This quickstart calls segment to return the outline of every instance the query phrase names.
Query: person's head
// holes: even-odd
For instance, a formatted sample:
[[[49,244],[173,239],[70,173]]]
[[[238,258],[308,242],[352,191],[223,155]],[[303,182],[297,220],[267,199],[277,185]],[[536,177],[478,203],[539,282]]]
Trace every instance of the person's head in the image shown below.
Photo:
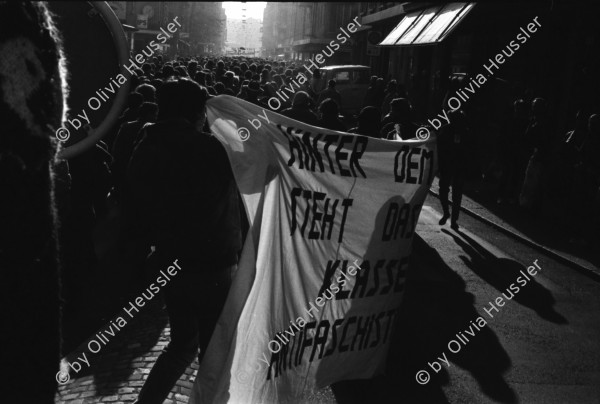
[[[287,69],[284,74],[285,74],[286,77],[292,77],[293,72],[292,69]]]
[[[181,118],[185,119],[198,128],[202,128],[205,118],[205,106],[206,102],[210,97],[206,89],[195,82],[187,78],[181,78],[176,80],[168,80],[157,93],[159,112],[159,120],[177,119]]]
[[[252,78],[253,74],[251,70],[246,70],[246,72],[244,74],[244,79],[248,80],[252,80]]]
[[[328,88],[333,89],[335,89],[336,85],[336,81],[333,79],[332,79],[328,81]]]
[[[272,81],[275,83],[277,89],[281,87],[283,85],[283,81],[281,75],[277,74],[276,73],[273,77]]]
[[[541,118],[545,116],[547,109],[547,103],[545,99],[541,98],[535,98],[532,103],[532,113],[535,118]]]
[[[233,85],[234,79],[233,81],[234,75],[235,74],[231,71],[227,71],[223,76],[222,78],[222,82],[225,84],[226,88],[231,88]]]
[[[339,112],[339,108],[337,102],[330,98],[328,98],[321,102],[321,103],[319,107],[319,112],[321,113],[322,117],[334,118],[338,118]]]
[[[151,102],[145,102],[140,106],[139,113],[139,119],[144,122],[155,122],[157,118],[158,114],[158,104]]]
[[[359,114],[358,119],[358,126],[362,131],[366,131],[374,133],[378,133],[380,129],[380,119],[381,115],[378,109],[372,106],[368,106],[363,108]]]
[[[172,66],[168,64],[164,64],[162,68],[162,74],[163,78],[168,78],[174,75],[174,70]]]
[[[522,99],[518,99],[513,102],[514,113],[515,117],[522,118],[527,116],[528,111],[526,102]]]
[[[185,68],[186,67],[181,66],[177,66],[175,69],[176,71],[179,75],[179,77],[189,77],[187,72]]]
[[[378,78],[376,81],[375,86],[376,84],[376,88],[378,88],[382,90],[384,89],[385,81],[383,78]]]
[[[194,60],[192,60],[187,64],[187,68],[188,72],[191,77],[194,77],[198,67],[198,62]]]
[[[59,33],[54,25],[53,18],[44,2],[0,2],[0,44],[4,50],[3,58],[5,63],[0,63],[0,74],[2,78],[0,86],[0,131],[1,149],[13,142],[28,142],[24,139],[39,139],[35,144],[54,150],[55,144],[53,138],[48,138],[48,124],[56,131],[67,118],[67,67]],[[37,157],[50,156],[41,152]],[[22,143],[30,146],[35,143]],[[26,164],[27,160],[19,163]]]
[[[156,91],[155,87],[149,84],[142,84],[138,86],[137,86],[135,90],[135,92],[142,94],[143,97],[145,102],[155,102],[155,95]]]
[[[206,73],[200,71],[196,73],[194,78],[196,82],[202,86],[206,86]]]
[[[141,68],[145,76],[151,76],[153,72],[153,68],[151,64],[149,63],[144,63]]]
[[[226,89],[225,85],[221,82],[217,82],[214,86],[216,93],[220,95],[225,93],[225,89]]]
[[[156,79],[152,79],[150,84],[157,90],[163,85],[163,81],[160,79],[158,78],[154,78]]]
[[[310,108],[311,103],[311,99],[307,92],[302,91],[297,91],[293,99],[292,106],[294,108],[302,109],[306,109]]]
[[[392,81],[388,82],[386,89],[389,92],[396,92],[397,88],[397,84],[396,80],[390,80]]]
[[[410,120],[411,110],[409,101],[405,98],[394,98],[390,103],[391,112],[398,117],[400,121],[404,122]]]
[[[262,91],[259,82],[255,81],[250,81],[247,86],[246,90],[247,94],[250,99],[257,99],[261,92]]]
[[[371,86],[375,86],[376,83],[378,78],[378,77],[374,75],[370,77],[369,85]]]

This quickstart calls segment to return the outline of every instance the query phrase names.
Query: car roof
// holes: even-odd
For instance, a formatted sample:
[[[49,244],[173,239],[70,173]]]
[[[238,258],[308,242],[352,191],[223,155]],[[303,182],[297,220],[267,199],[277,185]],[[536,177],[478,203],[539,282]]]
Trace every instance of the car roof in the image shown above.
[[[319,70],[327,70],[346,69],[370,69],[370,67],[369,66],[359,65],[337,65],[333,66],[330,66],[320,67]]]

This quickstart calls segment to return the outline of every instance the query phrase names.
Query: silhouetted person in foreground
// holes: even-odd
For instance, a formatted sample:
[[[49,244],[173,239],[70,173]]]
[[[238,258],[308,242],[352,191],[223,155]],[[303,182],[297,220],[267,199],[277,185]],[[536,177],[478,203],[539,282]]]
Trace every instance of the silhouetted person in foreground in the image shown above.
[[[171,340],[156,362],[138,397],[138,404],[163,403],[175,383],[197,355],[201,362],[227,296],[231,278],[237,264],[237,255],[241,248],[241,241],[238,193],[226,153],[222,145],[210,134],[201,132],[206,118],[205,104],[209,96],[206,90],[190,79],[166,82],[158,92],[159,117],[157,123],[144,128],[145,135],[134,152],[128,170],[129,213],[133,209],[139,212],[137,218],[142,237],[146,236],[147,244],[157,247],[150,258],[151,268],[156,274],[170,266],[176,261],[180,268],[162,289],[167,308],[171,330]]]
[[[55,28],[44,2],[26,2],[0,2],[0,46],[5,52],[2,57],[6,63],[0,63],[0,206],[0,303],[4,309],[3,328],[0,334],[0,361],[7,368],[3,375],[2,403],[18,404],[53,404],[57,388],[57,377],[63,381],[69,376],[65,373],[58,374],[61,355],[60,310],[60,267],[58,262],[57,219],[55,194],[59,194],[60,170],[54,158],[59,143],[54,132],[60,127],[65,96],[61,88],[67,72],[60,73],[61,45],[54,33]]]
[[[440,176],[439,189],[440,198],[443,210],[443,216],[439,222],[440,225],[444,225],[450,217],[451,219],[451,227],[455,230],[459,230],[458,220],[461,204],[464,183],[468,165],[467,166],[470,136],[465,113],[460,110],[456,110],[449,113],[450,123],[442,128],[438,137],[438,145]],[[450,186],[452,186],[452,211],[450,214],[450,209],[448,197]]]

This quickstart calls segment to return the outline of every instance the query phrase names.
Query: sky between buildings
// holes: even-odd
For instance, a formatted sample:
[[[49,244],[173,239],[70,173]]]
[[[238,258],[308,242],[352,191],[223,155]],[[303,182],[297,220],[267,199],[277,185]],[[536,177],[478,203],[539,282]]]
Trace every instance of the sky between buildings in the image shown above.
[[[223,7],[226,13],[227,19],[241,19],[245,16],[247,18],[254,18],[258,19],[262,21],[264,8],[266,7],[266,2],[223,2]]]

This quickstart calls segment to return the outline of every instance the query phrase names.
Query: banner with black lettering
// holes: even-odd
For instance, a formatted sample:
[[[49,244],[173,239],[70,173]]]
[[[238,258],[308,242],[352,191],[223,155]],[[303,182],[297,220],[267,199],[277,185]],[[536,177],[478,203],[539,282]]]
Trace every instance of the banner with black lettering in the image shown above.
[[[435,140],[389,141],[328,130],[306,125],[231,96],[218,96],[207,103],[208,118],[212,132],[226,148],[250,224],[250,228],[228,299],[195,381],[191,403],[275,403],[295,401],[317,389],[345,379],[371,378],[383,370],[392,330],[401,300],[414,229],[437,166]]]

